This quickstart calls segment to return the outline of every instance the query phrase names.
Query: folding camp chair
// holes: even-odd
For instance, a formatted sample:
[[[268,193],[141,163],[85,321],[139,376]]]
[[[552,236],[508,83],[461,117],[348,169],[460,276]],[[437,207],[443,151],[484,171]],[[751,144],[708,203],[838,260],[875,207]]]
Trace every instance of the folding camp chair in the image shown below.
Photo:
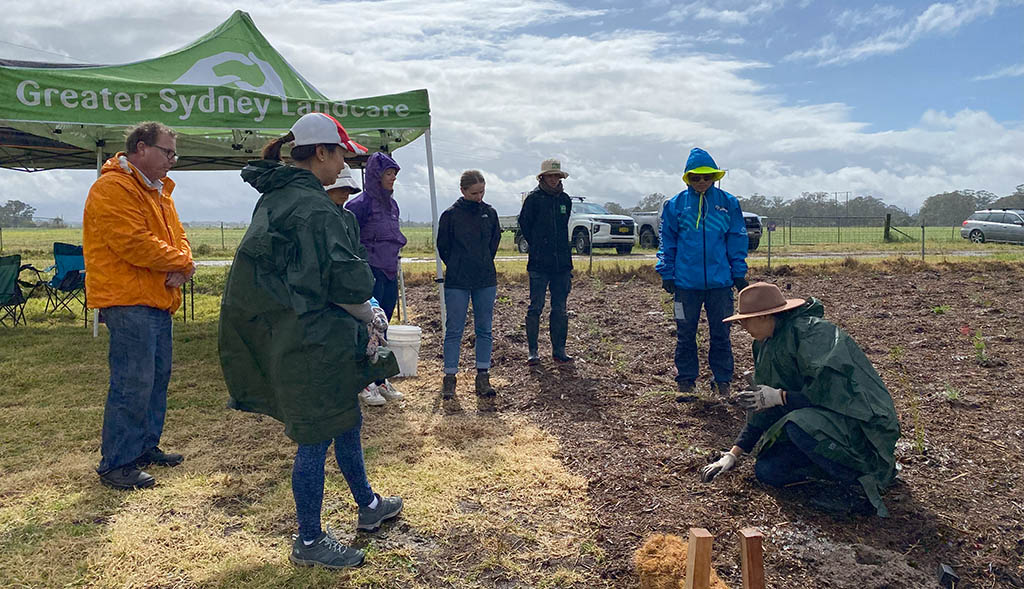
[[[21,255],[12,255],[0,257],[0,325],[6,326],[9,320],[13,326],[18,326],[19,320],[23,324],[27,324],[24,314],[24,307],[27,299],[23,294],[18,278],[21,267]]]
[[[53,312],[63,308],[74,315],[76,311],[71,308],[71,304],[81,304],[86,326],[88,326],[88,314],[86,308],[85,275],[85,266],[82,246],[58,242],[54,242],[54,257],[55,263],[44,271],[56,270],[53,276],[46,286],[48,300],[44,311]]]

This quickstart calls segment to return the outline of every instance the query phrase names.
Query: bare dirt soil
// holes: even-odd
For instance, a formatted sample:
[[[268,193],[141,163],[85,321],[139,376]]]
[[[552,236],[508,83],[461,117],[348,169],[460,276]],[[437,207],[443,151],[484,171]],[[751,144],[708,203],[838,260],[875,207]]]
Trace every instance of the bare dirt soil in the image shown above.
[[[713,567],[729,586],[741,586],[736,532],[751,525],[765,533],[765,564],[769,586],[781,589],[937,587],[937,567],[949,563],[963,580],[956,587],[1024,587],[1024,487],[1021,472],[1024,444],[1024,266],[1010,264],[925,266],[900,259],[871,267],[852,261],[828,268],[778,268],[770,275],[754,273],[747,278],[775,282],[791,297],[815,296],[825,303],[826,317],[848,331],[866,352],[892,393],[904,435],[896,450],[903,474],[884,497],[891,517],[819,511],[807,502],[823,489],[815,483],[777,491],[756,482],[749,457],[710,485],[699,482],[697,471],[729,447],[744,422],[743,410],[711,393],[705,357],[696,402],[676,402],[673,357],[675,334],[668,295],[663,293],[652,270],[639,275],[593,278],[577,271],[570,297],[570,353],[578,358],[573,368],[554,366],[542,328],[542,367],[527,368],[523,323],[528,299],[526,283],[500,285],[494,320],[494,376],[503,379],[494,410],[523,415],[560,440],[564,465],[588,480],[589,502],[600,527],[598,540],[607,557],[594,564],[609,587],[637,586],[631,557],[647,536],[657,532],[685,536],[689,527],[704,527],[716,536]],[[409,287],[408,302],[419,317],[437,316],[437,289],[426,284]],[[420,364],[440,364],[440,321],[425,321]],[[734,327],[732,337],[737,374],[752,368],[750,336]],[[472,366],[472,325],[464,337],[463,366]],[[702,355],[706,354],[707,326],[703,322],[698,336]]]

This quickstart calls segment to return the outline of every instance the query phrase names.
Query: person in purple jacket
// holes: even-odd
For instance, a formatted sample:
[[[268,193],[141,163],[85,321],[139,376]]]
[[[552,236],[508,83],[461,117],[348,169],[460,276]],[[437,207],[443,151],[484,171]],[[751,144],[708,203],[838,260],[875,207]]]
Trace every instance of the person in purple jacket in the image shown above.
[[[393,197],[393,189],[400,166],[387,153],[377,152],[370,156],[366,164],[363,192],[347,202],[344,206],[356,216],[360,229],[360,241],[367,251],[368,261],[375,280],[373,294],[390,321],[398,298],[398,288],[397,279],[400,249],[408,242],[399,227],[400,207]],[[383,405],[389,400],[400,400],[402,396],[391,383],[384,380],[368,387],[360,395],[368,405]]]

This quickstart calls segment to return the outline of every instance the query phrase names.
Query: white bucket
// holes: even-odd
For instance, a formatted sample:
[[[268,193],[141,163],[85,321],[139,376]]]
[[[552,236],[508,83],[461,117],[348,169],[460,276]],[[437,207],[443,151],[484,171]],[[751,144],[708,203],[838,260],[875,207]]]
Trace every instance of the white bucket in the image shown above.
[[[418,355],[421,339],[421,327],[407,325],[390,325],[387,330],[387,336],[388,346],[392,351],[397,359],[400,371],[398,377],[413,377],[417,376]]]

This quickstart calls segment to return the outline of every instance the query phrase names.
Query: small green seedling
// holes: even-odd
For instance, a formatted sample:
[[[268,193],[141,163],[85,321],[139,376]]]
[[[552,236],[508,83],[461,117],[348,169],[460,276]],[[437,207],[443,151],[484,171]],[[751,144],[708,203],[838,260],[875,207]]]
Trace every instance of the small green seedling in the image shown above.
[[[952,308],[948,305],[939,305],[932,308],[931,312],[935,314],[940,315],[944,314]]]

